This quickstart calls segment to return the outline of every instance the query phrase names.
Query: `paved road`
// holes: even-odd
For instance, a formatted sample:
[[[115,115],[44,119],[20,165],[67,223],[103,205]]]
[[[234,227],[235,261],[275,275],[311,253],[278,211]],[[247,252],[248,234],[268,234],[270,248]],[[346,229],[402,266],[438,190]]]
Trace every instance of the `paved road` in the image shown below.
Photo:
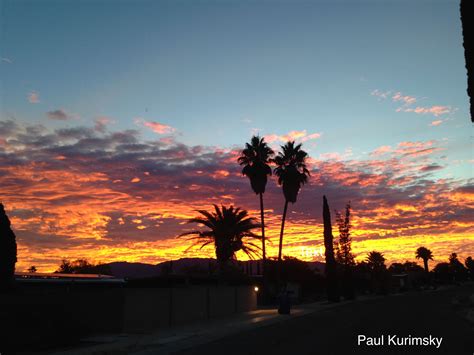
[[[398,296],[391,296],[372,300],[351,302],[283,322],[279,322],[263,327],[247,330],[215,341],[177,352],[181,355],[200,354],[261,354],[287,354],[291,355],[308,354],[425,354],[474,355],[474,323],[472,323],[474,298],[474,285],[465,286],[442,290],[411,293]],[[440,347],[430,346],[377,346],[357,345],[358,335],[375,336],[385,335],[385,344],[389,335],[420,337],[443,337]]]

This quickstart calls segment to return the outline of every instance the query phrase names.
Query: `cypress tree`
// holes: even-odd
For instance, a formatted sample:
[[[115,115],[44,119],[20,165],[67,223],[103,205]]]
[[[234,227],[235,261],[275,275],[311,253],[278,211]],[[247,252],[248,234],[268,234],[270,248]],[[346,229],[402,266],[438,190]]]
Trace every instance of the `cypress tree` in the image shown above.
[[[15,264],[17,260],[17,248],[15,235],[11,228],[11,224],[9,219],[5,212],[3,204],[0,203],[0,289],[6,289],[13,283],[14,279]]]
[[[325,255],[326,263],[325,272],[326,276],[327,290],[328,300],[331,302],[338,302],[340,297],[339,295],[337,275],[337,266],[334,255],[332,229],[330,212],[326,196],[323,196],[323,211],[324,233]]]

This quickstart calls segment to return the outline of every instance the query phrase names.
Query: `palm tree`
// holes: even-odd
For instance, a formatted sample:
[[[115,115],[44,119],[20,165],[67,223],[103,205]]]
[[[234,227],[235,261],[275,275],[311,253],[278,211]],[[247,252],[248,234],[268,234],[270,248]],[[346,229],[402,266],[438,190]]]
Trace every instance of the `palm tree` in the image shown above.
[[[274,154],[273,150],[264,142],[264,138],[260,138],[259,136],[252,136],[250,143],[246,143],[246,145],[238,159],[238,163],[244,166],[241,173],[250,179],[251,187],[254,192],[259,195],[260,201],[261,232],[262,240],[262,249],[263,269],[265,266],[266,260],[265,237],[264,211],[263,196],[267,182],[267,177],[271,175],[272,171],[269,164]]]
[[[226,264],[230,259],[235,259],[235,253],[240,250],[247,254],[252,259],[257,256],[260,248],[252,242],[244,240],[248,238],[257,239],[262,238],[251,231],[261,225],[254,222],[253,218],[248,217],[248,212],[239,208],[220,206],[214,205],[215,212],[210,212],[203,210],[197,210],[202,215],[189,219],[188,223],[196,223],[204,225],[208,229],[204,230],[195,230],[183,233],[178,237],[195,235],[188,240],[194,240],[195,242],[190,248],[196,245],[201,245],[201,250],[205,245],[214,244],[217,262],[222,270]]]
[[[308,177],[310,174],[305,162],[308,155],[306,152],[301,149],[301,144],[295,145],[295,141],[290,141],[285,144],[274,161],[277,166],[274,171],[278,178],[278,183],[282,186],[285,202],[280,233],[279,248],[278,261],[281,262],[284,227],[288,206],[288,202],[294,203],[296,202],[298,193],[302,186],[308,181]]]
[[[385,261],[386,260],[382,253],[375,251],[373,251],[368,254],[367,259],[367,265],[369,269],[371,274],[372,284],[372,289],[376,292],[382,294],[386,294],[387,290],[387,277]]]
[[[372,271],[375,271],[386,270],[385,261],[386,260],[382,253],[375,251],[373,251],[368,254],[367,258],[367,262],[369,267]]]
[[[416,251],[416,258],[419,259],[421,258],[423,260],[424,264],[424,268],[427,273],[429,272],[428,264],[428,260],[433,260],[433,255],[431,251],[427,248],[422,246],[423,247],[419,247]]]

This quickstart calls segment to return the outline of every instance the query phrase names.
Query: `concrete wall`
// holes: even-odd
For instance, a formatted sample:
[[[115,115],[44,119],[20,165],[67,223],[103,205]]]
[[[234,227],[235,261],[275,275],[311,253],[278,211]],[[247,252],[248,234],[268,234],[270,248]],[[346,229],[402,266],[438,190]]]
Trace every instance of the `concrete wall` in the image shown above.
[[[0,338],[0,352],[5,349],[26,350],[37,351],[52,345],[59,346],[61,341],[66,345],[84,336],[93,334],[129,332],[136,333],[149,333],[159,329],[201,321],[256,309],[257,296],[252,286],[187,286],[171,288],[135,288],[83,286],[79,287],[72,286],[52,287],[45,285],[37,285],[33,287],[25,287],[8,294],[0,294],[0,316],[2,332]]]
[[[257,304],[256,293],[251,286],[238,286],[234,287],[224,286],[190,286],[189,287],[162,289],[124,289],[124,315],[123,320],[124,332],[149,332],[164,327],[177,326],[203,320],[211,319],[249,311],[256,309]]]

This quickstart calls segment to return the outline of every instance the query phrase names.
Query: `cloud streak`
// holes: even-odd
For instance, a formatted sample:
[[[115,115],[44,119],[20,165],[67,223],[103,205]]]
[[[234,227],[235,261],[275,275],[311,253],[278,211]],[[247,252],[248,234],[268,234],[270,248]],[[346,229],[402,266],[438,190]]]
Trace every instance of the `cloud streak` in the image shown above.
[[[307,130],[295,130],[283,135],[271,134],[264,136],[266,142],[270,143],[274,143],[278,142],[281,143],[285,143],[288,141],[297,141],[303,143],[308,141],[317,139],[321,137],[321,133],[314,133],[308,134]]]
[[[394,111],[399,112],[405,112],[418,114],[423,115],[429,114],[438,117],[444,115],[453,113],[456,110],[449,106],[441,105],[423,106],[419,106],[413,107],[419,100],[418,98],[413,96],[405,95],[398,91],[392,94],[392,91],[388,91],[384,92],[376,89],[371,92],[371,95],[376,97],[380,100],[384,100],[390,97],[392,102],[401,103],[403,104]],[[437,126],[443,122],[440,120],[436,120],[431,122],[430,126]]]

